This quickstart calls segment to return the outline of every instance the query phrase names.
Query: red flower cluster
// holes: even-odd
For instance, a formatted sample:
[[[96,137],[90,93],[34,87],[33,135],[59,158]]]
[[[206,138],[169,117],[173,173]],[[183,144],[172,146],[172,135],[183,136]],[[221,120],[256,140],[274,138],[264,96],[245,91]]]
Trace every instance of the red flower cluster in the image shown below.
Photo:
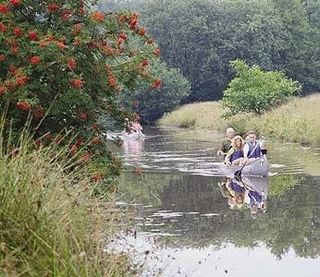
[[[160,48],[156,48],[158,49],[155,49],[153,53],[157,56],[160,56],[160,51],[161,53]]]
[[[19,101],[18,103],[17,101],[16,107],[21,110],[24,111],[29,111],[31,109],[31,105],[27,102],[23,101]]]
[[[145,59],[145,60],[142,61],[140,65],[143,67],[145,67],[149,65],[149,61]]]
[[[21,0],[9,0],[10,4],[16,7],[20,5],[21,4]]]
[[[123,42],[125,42],[127,39],[127,35],[124,33],[120,33],[120,35],[119,35],[117,40],[118,44],[119,47]]]
[[[79,34],[81,31],[83,27],[83,24],[82,23],[78,23],[74,25],[72,29],[72,34],[75,35]]]
[[[32,56],[29,60],[32,65],[38,65],[41,61],[41,57],[39,56]]]
[[[75,70],[76,66],[77,66],[76,62],[74,58],[69,58],[67,61],[67,65],[70,70]]]
[[[91,155],[90,152],[86,151],[81,158],[82,161],[86,162],[90,160],[91,159]]]
[[[3,13],[4,14],[9,12],[9,9],[7,4],[0,4],[0,13]]]
[[[56,44],[59,49],[63,50],[67,48],[67,47],[64,43],[63,41],[57,41]]]
[[[108,82],[108,83],[111,88],[115,88],[117,84],[117,81],[115,76],[111,69],[108,67],[107,66]]]
[[[28,39],[32,41],[36,41],[38,39],[38,35],[37,35],[36,31],[29,31],[28,34]]]
[[[24,36],[23,35],[23,30],[21,28],[17,27],[13,28],[13,34],[17,36],[18,37]]]
[[[145,27],[144,29],[143,27],[139,29],[138,33],[139,35],[144,36],[146,33]]]
[[[7,27],[1,22],[0,23],[0,32],[4,32],[3,33],[7,31]]]
[[[110,78],[108,82],[108,83],[110,87],[115,87],[117,83],[115,78]]]
[[[22,76],[18,76],[16,79],[16,84],[20,86],[24,86],[26,83],[28,79],[29,78],[25,75],[20,75]]]
[[[48,7],[48,11],[52,12],[56,12],[59,8],[59,5],[56,3],[50,3],[49,5],[48,3],[47,9]]]
[[[131,29],[136,29],[138,24],[138,14],[134,12],[135,13],[132,13],[129,23],[129,25]]]
[[[91,17],[92,20],[98,22],[103,22],[105,19],[105,14],[101,12],[95,11],[97,12],[92,12],[90,17]]]
[[[0,86],[0,96],[2,96],[6,91],[7,90],[5,86]]]
[[[67,20],[73,16],[71,15],[73,15],[71,10],[67,9],[64,9],[61,14],[61,16],[63,20]]]
[[[162,83],[163,82],[159,79],[156,79],[151,86],[151,88],[155,89],[159,89],[161,87]]]
[[[81,112],[79,115],[79,119],[82,121],[87,121],[87,120],[89,116],[90,115],[86,112]]]
[[[92,177],[92,181],[97,182],[102,181],[103,180],[103,176],[102,175],[97,173],[98,174],[93,175]]]
[[[76,78],[77,79],[72,79],[70,82],[73,87],[78,88],[82,88],[84,84],[83,81],[83,80]]]

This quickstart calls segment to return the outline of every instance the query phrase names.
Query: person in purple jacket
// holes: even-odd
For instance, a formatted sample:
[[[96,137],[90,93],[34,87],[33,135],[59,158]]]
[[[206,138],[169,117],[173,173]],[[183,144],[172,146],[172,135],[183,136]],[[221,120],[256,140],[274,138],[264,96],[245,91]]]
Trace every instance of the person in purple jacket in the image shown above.
[[[231,148],[227,154],[227,155],[225,158],[225,163],[231,165],[238,165],[242,164],[243,159],[244,155],[243,149],[244,147],[244,141],[241,136],[235,136],[231,144]]]

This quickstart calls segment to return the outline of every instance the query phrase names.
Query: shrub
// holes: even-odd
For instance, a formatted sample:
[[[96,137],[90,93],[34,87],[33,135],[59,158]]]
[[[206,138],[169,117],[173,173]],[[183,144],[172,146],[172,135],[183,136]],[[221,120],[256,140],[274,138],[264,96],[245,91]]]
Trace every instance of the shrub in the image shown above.
[[[126,111],[121,108],[115,100],[123,89],[133,90],[142,80],[150,84],[158,81],[145,69],[140,67],[142,62],[156,55],[157,46],[146,33],[144,28],[139,26],[137,13],[128,12],[118,13],[104,13],[92,10],[91,4],[95,2],[88,0],[79,1],[75,0],[39,1],[35,0],[15,1],[7,0],[0,3],[0,113],[5,112],[11,127],[6,126],[5,130],[13,130],[16,138],[30,117],[30,126],[38,145],[53,142],[60,144],[70,143],[70,139],[64,139],[65,131],[78,135],[70,146],[70,155],[74,155],[81,150],[85,159],[104,157],[104,161],[99,162],[103,166],[111,161],[99,135],[101,127],[98,120],[104,113],[120,119],[128,115]],[[130,44],[130,39],[135,41],[134,49]]]
[[[257,65],[250,67],[242,60],[237,60],[230,62],[236,72],[236,77],[230,82],[228,87],[224,92],[222,103],[224,107],[229,110],[225,113],[226,117],[240,113],[248,113],[252,112],[259,115],[273,107],[274,107],[287,101],[290,97],[299,92],[301,88],[298,82],[287,78],[282,72],[275,71],[265,72]]]

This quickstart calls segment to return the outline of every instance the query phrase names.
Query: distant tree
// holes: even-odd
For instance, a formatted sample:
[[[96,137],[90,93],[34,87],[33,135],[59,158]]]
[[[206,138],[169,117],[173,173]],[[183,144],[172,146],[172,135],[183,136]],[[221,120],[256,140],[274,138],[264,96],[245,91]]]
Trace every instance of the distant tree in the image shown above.
[[[125,109],[134,112],[139,112],[142,116],[142,120],[146,122],[152,122],[161,117],[164,113],[169,112],[182,102],[181,101],[189,95],[191,91],[191,87],[189,82],[178,69],[168,68],[165,63],[158,60],[152,60],[148,65],[148,61],[145,61],[144,68],[150,67],[150,71],[152,75],[155,74],[161,79],[152,86],[142,84],[139,88],[132,91],[126,91],[120,94],[121,102],[124,105]]]
[[[236,60],[231,62],[232,67],[236,70],[236,76],[230,83],[224,93],[222,101],[224,107],[227,108],[226,116],[231,116],[240,113],[251,113],[260,114],[271,108],[283,103],[292,97],[292,96],[300,91],[301,87],[298,82],[287,78],[282,72],[274,71],[265,72],[257,65],[250,67],[242,60]]]

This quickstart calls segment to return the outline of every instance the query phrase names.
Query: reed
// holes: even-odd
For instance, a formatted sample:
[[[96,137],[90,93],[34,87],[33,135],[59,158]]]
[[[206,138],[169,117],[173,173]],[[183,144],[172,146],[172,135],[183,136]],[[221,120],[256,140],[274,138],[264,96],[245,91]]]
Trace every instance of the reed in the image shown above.
[[[93,188],[86,168],[75,168],[70,172],[70,162],[63,151],[58,151],[51,146],[30,151],[33,147],[32,141],[28,135],[21,134],[19,145],[14,147],[0,136],[0,204],[0,276],[130,276],[129,263],[127,256],[106,254],[104,250],[108,240],[115,234],[114,219],[120,216],[110,211],[114,210],[113,204],[95,200],[91,197]]]

